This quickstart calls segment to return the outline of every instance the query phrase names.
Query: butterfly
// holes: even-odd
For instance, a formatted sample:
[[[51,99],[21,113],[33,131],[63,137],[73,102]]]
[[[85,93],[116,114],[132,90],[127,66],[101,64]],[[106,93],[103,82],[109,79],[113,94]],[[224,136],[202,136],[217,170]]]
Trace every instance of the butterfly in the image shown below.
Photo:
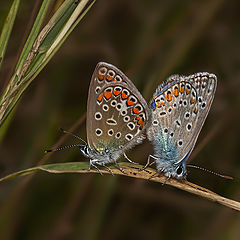
[[[100,166],[105,167],[112,173],[112,171],[106,165],[110,163],[115,163],[120,170],[124,172],[117,163],[117,161],[122,154],[128,161],[133,162],[126,156],[125,152],[129,149],[138,144],[141,143],[144,138],[143,133],[145,130],[149,121],[150,113],[148,106],[146,102],[133,83],[116,67],[110,64],[103,62],[99,62],[96,67],[93,73],[90,84],[88,96],[87,109],[86,129],[87,131],[87,141],[84,145],[79,144],[77,145],[84,156],[90,158],[90,167],[94,167],[101,173],[98,167]],[[71,134],[80,139],[77,135]]]
[[[217,77],[213,74],[205,72],[200,72],[187,76],[173,75],[171,76],[157,88],[150,103],[151,113],[151,125],[147,131],[147,137],[152,142],[154,150],[154,155],[149,155],[148,162],[152,158],[156,164],[157,171],[163,173],[168,178],[172,177],[182,179],[187,176],[186,162],[194,147],[202,127],[207,116],[215,94],[217,83]]]

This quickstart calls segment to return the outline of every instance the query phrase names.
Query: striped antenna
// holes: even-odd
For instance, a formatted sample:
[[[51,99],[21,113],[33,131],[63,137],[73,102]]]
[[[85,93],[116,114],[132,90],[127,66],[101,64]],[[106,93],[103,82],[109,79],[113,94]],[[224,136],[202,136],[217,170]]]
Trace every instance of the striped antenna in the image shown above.
[[[67,131],[62,128],[59,128],[59,130],[66,134],[68,134],[80,140],[86,144],[87,144],[86,141],[85,141],[81,138],[73,133]]]
[[[62,128],[59,128],[60,131],[66,134],[68,134],[80,140],[84,143],[84,145],[82,144],[73,144],[64,146],[54,149],[45,150],[45,153],[54,152],[67,149],[74,147],[83,147],[87,145],[86,141],[85,141],[81,138],[73,133],[67,131]]]
[[[193,165],[189,165],[191,164],[187,165],[187,167],[198,169],[202,170],[215,175],[223,178],[233,180],[233,177],[220,174],[204,168],[202,167],[197,166]]]
[[[74,147],[83,147],[86,145],[78,144],[71,144],[73,145],[68,145],[60,147],[59,148],[46,150],[44,151],[45,153],[54,152],[67,149]]]

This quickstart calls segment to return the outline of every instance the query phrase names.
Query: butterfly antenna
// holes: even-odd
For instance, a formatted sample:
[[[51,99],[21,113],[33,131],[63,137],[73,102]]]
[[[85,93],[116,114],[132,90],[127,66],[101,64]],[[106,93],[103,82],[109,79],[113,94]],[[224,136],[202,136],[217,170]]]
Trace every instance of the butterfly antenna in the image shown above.
[[[67,149],[74,147],[82,147],[86,145],[78,144],[71,144],[73,145],[68,145],[60,147],[55,149],[45,150],[45,153],[54,152]]]
[[[193,165],[187,165],[187,167],[198,169],[202,170],[215,175],[223,178],[232,180],[233,178],[233,177],[220,174],[204,168],[202,167],[197,166]]]
[[[62,128],[59,129],[59,130],[66,134],[68,134],[80,140],[86,144],[87,144],[86,141],[85,141],[81,138],[73,133],[67,131]]]

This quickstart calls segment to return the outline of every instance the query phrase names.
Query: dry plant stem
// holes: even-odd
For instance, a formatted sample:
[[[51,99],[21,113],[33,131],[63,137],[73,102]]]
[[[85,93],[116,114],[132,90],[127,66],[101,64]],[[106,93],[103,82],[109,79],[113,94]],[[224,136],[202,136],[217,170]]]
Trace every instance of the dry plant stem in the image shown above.
[[[172,178],[167,180],[166,176],[160,175],[153,178],[149,179],[152,175],[156,173],[155,169],[148,168],[143,171],[139,171],[142,167],[141,165],[135,166],[134,167],[130,164],[126,163],[121,163],[120,166],[125,169],[124,170],[127,174],[127,176],[132,177],[140,179],[145,179],[147,180],[169,185],[177,188],[191,193],[207,199],[225,206],[235,210],[240,211],[240,202],[235,201],[221,196],[207,189],[192,183],[185,180],[180,181]],[[126,175],[117,169],[110,168],[115,175],[121,175],[126,176]],[[88,171],[89,173],[93,172],[97,173],[97,170],[91,169],[92,170]],[[104,174],[109,174],[109,172],[105,170],[101,170]],[[80,170],[79,173],[86,173],[87,170]],[[48,172],[59,173],[58,171],[54,170]]]
[[[235,210],[240,211],[240,202],[235,201],[221,196],[209,190],[185,180],[167,179],[165,176],[156,174],[156,170],[150,168],[140,171],[143,167],[142,165],[138,165],[129,163],[122,162],[124,163],[119,163],[119,166],[125,170],[126,174],[122,173],[118,168],[110,167],[114,175],[121,175],[129,177],[132,177],[140,179],[145,179],[149,181],[159,182],[160,183],[169,185],[191,193],[207,199],[225,206]],[[43,171],[51,173],[96,173],[100,174],[97,169],[92,168],[88,171],[88,164],[84,163],[76,162],[73,163],[69,162],[70,163],[44,165],[31,168],[11,174],[7,176],[0,179],[0,182],[4,181],[11,178],[15,178],[16,176],[20,176],[27,175],[32,173],[36,173],[38,171]],[[108,170],[104,169],[101,169],[101,172],[105,174],[110,174]],[[152,176],[155,174],[154,179]]]

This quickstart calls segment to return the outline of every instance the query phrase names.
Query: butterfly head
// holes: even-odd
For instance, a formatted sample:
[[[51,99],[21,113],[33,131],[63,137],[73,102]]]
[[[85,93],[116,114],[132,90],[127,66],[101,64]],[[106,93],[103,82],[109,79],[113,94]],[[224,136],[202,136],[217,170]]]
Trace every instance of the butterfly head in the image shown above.
[[[180,163],[175,163],[171,161],[158,161],[157,159],[156,164],[156,166],[158,171],[164,173],[164,175],[168,178],[174,178],[181,179],[185,179],[187,175],[187,171],[185,161],[181,161]]]
[[[89,148],[88,144],[83,145],[79,146],[79,149],[82,154],[86,157],[89,157],[90,152],[90,148]]]
[[[172,176],[179,179],[185,179],[187,175],[187,171],[185,163],[181,163],[179,164],[175,167],[175,168]]]

